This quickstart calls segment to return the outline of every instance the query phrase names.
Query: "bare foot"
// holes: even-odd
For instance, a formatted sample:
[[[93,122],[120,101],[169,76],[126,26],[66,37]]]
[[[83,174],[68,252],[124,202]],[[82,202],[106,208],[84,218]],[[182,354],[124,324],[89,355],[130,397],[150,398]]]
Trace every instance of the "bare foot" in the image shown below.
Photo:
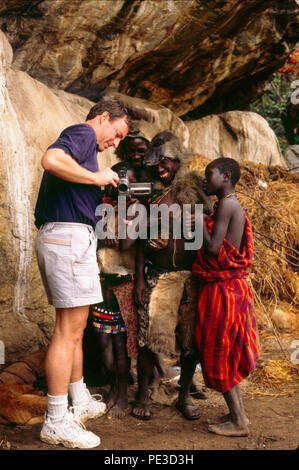
[[[208,397],[208,392],[206,388],[204,387],[203,387],[200,389],[195,382],[192,382],[190,388],[190,394],[191,394],[193,398],[200,399],[207,399]]]
[[[226,415],[215,417],[217,418],[213,418],[207,419],[207,422],[209,425],[220,424],[224,423],[231,420],[231,416],[230,414],[226,414]],[[244,420],[246,425],[250,424],[250,422],[248,418],[246,416]]]
[[[111,388],[108,394],[107,400],[106,403],[107,407],[107,411],[108,411],[116,404],[117,398],[117,390]]]
[[[131,411],[131,408],[128,404],[126,407],[117,403],[109,410],[108,417],[109,418],[115,418],[120,419],[128,415]]]
[[[180,402],[178,401],[175,406],[182,414],[185,419],[192,420],[196,420],[200,418],[201,414],[200,409],[194,404],[193,404],[191,400]]]
[[[152,416],[152,411],[151,413],[150,408],[148,402],[139,402],[137,401],[134,405],[133,409],[132,410],[132,415],[137,418],[139,419],[146,420],[150,420]]]
[[[216,434],[225,436],[230,437],[241,437],[248,436],[248,429],[246,425],[244,423],[244,426],[240,425],[237,425],[230,420],[220,424],[210,425],[208,427],[208,431]]]

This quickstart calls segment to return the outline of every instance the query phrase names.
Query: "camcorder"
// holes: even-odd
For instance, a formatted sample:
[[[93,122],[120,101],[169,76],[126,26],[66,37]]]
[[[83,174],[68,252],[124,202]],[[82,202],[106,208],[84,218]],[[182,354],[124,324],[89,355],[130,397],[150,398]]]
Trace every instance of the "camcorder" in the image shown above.
[[[134,198],[144,197],[148,197],[153,194],[154,184],[153,182],[144,182],[130,183],[128,177],[127,172],[127,168],[123,167],[118,170],[119,179],[118,186],[118,194],[122,196],[130,196]]]

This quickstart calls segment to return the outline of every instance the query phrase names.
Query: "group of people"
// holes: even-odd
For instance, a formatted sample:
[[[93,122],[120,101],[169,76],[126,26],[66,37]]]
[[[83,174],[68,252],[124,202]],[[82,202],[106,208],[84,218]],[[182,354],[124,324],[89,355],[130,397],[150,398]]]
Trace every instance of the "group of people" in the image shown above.
[[[180,154],[163,155],[146,165],[153,144],[143,136],[131,133],[132,125],[129,114],[123,104],[114,98],[104,98],[91,108],[84,123],[67,127],[41,158],[44,171],[35,210],[35,222],[38,229],[36,244],[37,260],[49,303],[56,308],[56,321],[53,336],[46,355],[45,370],[48,392],[48,407],[40,435],[41,441],[73,448],[92,448],[100,445],[100,438],[86,429],[82,422],[109,413],[118,418],[130,413],[138,419],[151,419],[149,388],[154,372],[164,373],[163,354],[172,356],[179,354],[181,370],[179,393],[176,408],[189,420],[200,418],[200,409],[191,401],[190,390],[196,365],[200,362],[206,386],[222,392],[229,410],[228,414],[209,421],[209,431],[226,436],[248,436],[248,421],[243,406],[239,384],[254,368],[260,351],[252,296],[246,277],[253,255],[253,239],[251,225],[235,194],[235,186],[240,176],[240,167],[234,159],[226,158],[215,159],[206,167],[204,181],[191,173],[184,179]],[[163,204],[168,207],[188,201],[188,181],[195,186],[196,199],[188,202],[204,204],[203,220],[197,220],[193,212],[189,220],[191,232],[195,224],[201,224],[203,239],[201,249],[186,250],[184,234],[178,239],[170,229],[154,238],[118,238],[117,233],[110,239],[98,240],[95,231],[99,218],[95,209],[103,202],[109,202],[117,210],[119,167],[126,167],[130,183],[154,178],[158,183],[153,195],[140,200],[147,207]],[[108,371],[110,390],[105,404],[100,396],[91,395],[84,381],[82,340],[90,310],[102,356]],[[128,402],[127,387],[132,357],[137,357],[138,392],[132,408]],[[97,153],[109,147],[117,149],[121,163],[99,171]],[[97,252],[113,250],[116,262],[110,268],[99,273]],[[130,225],[136,218],[136,198],[128,195],[126,203],[132,209],[124,223]],[[218,197],[215,206],[211,206],[211,196]],[[183,185],[185,190],[184,198],[180,189]]]

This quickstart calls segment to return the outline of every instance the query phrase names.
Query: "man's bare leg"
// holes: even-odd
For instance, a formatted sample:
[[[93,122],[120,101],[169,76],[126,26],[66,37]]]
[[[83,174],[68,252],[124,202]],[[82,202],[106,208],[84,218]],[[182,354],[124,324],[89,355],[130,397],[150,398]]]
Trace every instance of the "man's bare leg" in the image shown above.
[[[230,418],[222,423],[207,426],[209,431],[220,435],[236,437],[239,436],[248,436],[248,429],[247,425],[245,412],[243,407],[242,398],[240,402],[240,386],[236,384],[232,389],[228,391],[223,393],[224,398],[226,402],[230,412],[229,413]]]
[[[82,339],[88,316],[89,306],[82,307],[78,307],[63,309],[56,309],[56,322],[53,337],[47,352],[45,360],[45,372],[49,395],[56,396],[67,395],[70,381],[74,382],[82,378],[83,366]]]
[[[180,387],[178,399],[176,407],[182,414],[186,419],[193,420],[200,418],[200,411],[198,407],[193,402],[190,395],[190,388],[195,370],[197,362],[197,358],[193,355],[189,354],[188,356],[181,355],[180,363],[181,367]]]
[[[132,415],[136,417],[136,418],[148,420],[151,416],[151,413],[149,405],[149,398],[148,396],[149,386],[152,376],[155,363],[155,354],[151,352],[148,348],[145,347],[139,350],[137,361],[138,383],[138,390],[135,403],[132,410]]]

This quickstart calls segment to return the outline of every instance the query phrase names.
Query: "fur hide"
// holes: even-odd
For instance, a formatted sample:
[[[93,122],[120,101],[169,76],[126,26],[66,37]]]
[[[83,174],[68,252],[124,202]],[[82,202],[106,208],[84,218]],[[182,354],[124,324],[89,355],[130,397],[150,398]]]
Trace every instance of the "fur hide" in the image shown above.
[[[192,275],[191,271],[173,271],[161,275],[156,286],[152,289],[149,306],[149,317],[148,346],[153,352],[164,354],[168,356],[177,356],[179,350],[177,346],[177,340],[179,336],[180,348],[188,352],[194,351],[194,340],[196,305],[196,301],[194,302],[197,296],[197,291],[194,285],[189,282]],[[182,301],[184,290],[184,286],[188,282],[187,299],[185,307]],[[177,326],[179,330],[179,334],[177,338],[176,332]],[[186,304],[192,307],[187,309]],[[191,290],[192,294],[190,298]]]
[[[100,272],[107,274],[117,274],[122,275],[133,274],[135,270],[135,247],[133,247],[127,251],[121,252],[116,248],[102,248],[97,251],[97,258]]]
[[[194,204],[203,204],[203,212],[207,214],[211,213],[213,208],[211,198],[206,195],[202,189],[203,181],[202,177],[195,171],[189,171],[181,175],[176,175],[172,184],[173,185],[173,189],[176,194],[177,199],[180,204],[191,204],[193,213],[194,209]]]
[[[7,424],[13,423],[20,424],[35,424],[43,422],[48,400],[46,396],[40,396],[33,386],[28,384],[24,385],[20,384],[9,384],[0,384],[0,423]]]
[[[117,247],[113,248],[104,247],[100,248],[97,252],[97,258],[100,272],[108,274],[117,274],[122,275],[133,274],[135,271],[135,259],[136,249],[134,245],[133,247],[128,250],[124,251],[120,251]],[[115,232],[115,236],[117,240],[118,234],[118,215],[117,206],[115,206],[115,224],[113,224],[112,218],[108,219],[107,228],[111,233]],[[135,209],[133,206],[133,212]]]

